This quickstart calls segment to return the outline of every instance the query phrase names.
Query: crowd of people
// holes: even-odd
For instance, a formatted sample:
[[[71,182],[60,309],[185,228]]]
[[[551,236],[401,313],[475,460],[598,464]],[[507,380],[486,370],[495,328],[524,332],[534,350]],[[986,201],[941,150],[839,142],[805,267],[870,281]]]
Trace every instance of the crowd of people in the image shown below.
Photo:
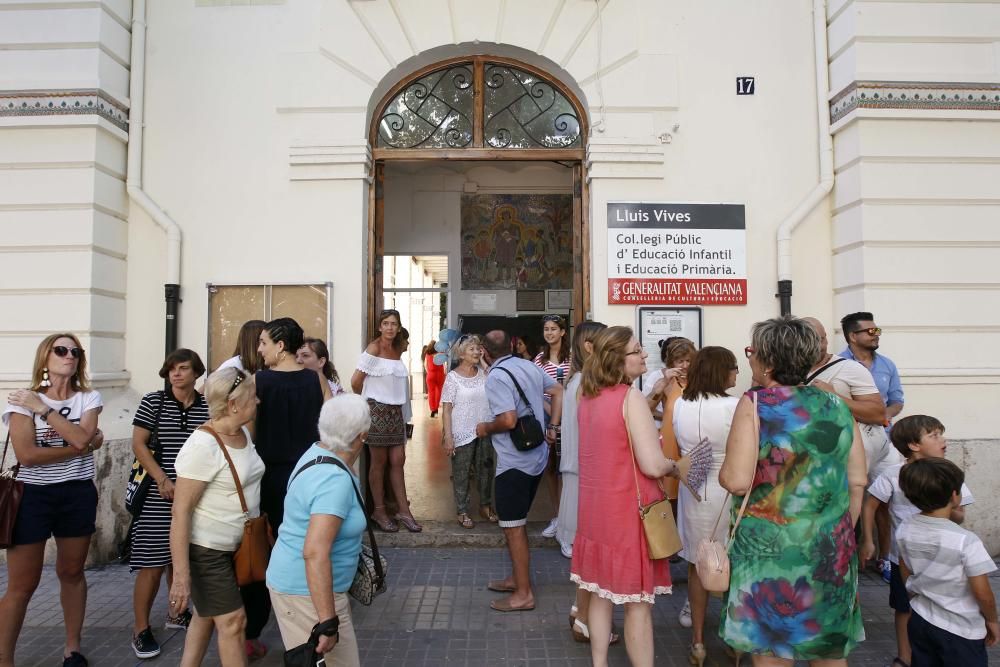
[[[654,664],[652,608],[657,596],[673,592],[669,560],[651,552],[643,513],[658,503],[676,516],[680,559],[688,563],[686,598],[677,623],[690,630],[689,662],[704,665],[709,595],[698,566],[700,548],[713,541],[727,546],[730,571],[718,632],[735,663],[747,654],[755,665],[843,665],[864,634],[858,591],[859,570],[870,560],[887,581],[898,647],[891,667],[987,664],[986,650],[1000,635],[988,574],[996,569],[980,539],[960,525],[973,498],[960,469],[946,459],[945,426],[931,415],[900,415],[905,400],[897,369],[879,350],[881,328],[863,311],[840,320],[847,348],[831,355],[824,326],[814,318],[783,317],[756,323],[744,352],[752,375],[751,389],[736,397],[739,363],[731,350],[675,337],[659,342],[661,367],[649,370],[646,351],[630,328],[586,321],[573,328],[558,314],[544,317],[539,350],[501,330],[459,336],[441,365],[434,341],[423,349],[430,415],[441,415],[443,453],[450,459],[457,524],[471,530],[478,520],[500,526],[510,555],[511,574],[486,583],[496,612],[529,612],[536,606],[526,519],[543,480],[555,514],[541,534],[557,540],[576,588],[568,621],[574,640],[589,643],[593,665],[608,665],[609,647],[623,640],[632,665]],[[164,576],[169,590],[167,627],[187,629],[182,666],[200,665],[214,632],[222,665],[242,665],[268,651],[259,638],[273,611],[286,649],[313,639],[329,665],[357,665],[359,653],[348,597],[368,523],[386,532],[423,530],[410,509],[404,471],[411,409],[409,372],[402,358],[409,340],[397,310],[380,312],[377,336],[363,349],[345,392],[324,341],[308,337],[291,317],[244,323],[233,355],[197,385],[207,369],[196,351],[181,348],[166,356],[159,373],[167,388],[143,395],[133,419],[132,451],[148,481],[143,499],[133,501],[124,558],[135,575],[132,649],[140,660],[160,655],[149,616]],[[3,417],[25,487],[7,554],[8,584],[0,605],[0,667],[12,666],[18,634],[41,575],[45,543],[54,536],[65,629],[64,666],[87,666],[80,643],[88,589],[83,567],[95,527],[97,498],[93,453],[103,445],[100,394],[89,386],[86,353],[75,334],[57,332],[39,343],[29,388],[11,393]],[[250,577],[233,560],[258,516],[274,539],[265,576]],[[365,449],[371,506],[362,502],[356,463]],[[624,629],[611,624],[616,604],[624,607]]]

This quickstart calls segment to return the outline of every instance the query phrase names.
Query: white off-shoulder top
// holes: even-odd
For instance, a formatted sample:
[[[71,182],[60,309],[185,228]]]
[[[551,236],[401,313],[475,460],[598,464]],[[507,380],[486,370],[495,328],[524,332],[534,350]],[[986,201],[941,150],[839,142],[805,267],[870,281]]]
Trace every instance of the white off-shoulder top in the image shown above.
[[[361,394],[365,398],[371,399],[387,405],[404,405],[407,401],[407,387],[409,380],[409,374],[405,365],[401,360],[393,360],[371,355],[365,351],[361,353],[356,369],[366,374]]]

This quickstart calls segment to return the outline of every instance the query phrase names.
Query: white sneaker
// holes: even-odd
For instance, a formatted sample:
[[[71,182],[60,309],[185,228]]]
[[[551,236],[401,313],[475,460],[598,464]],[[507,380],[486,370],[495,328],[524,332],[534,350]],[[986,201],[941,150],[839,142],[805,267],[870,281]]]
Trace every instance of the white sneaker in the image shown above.
[[[568,559],[572,559],[573,552],[573,548],[571,542],[570,544],[564,543],[560,543],[560,549],[562,556]]]
[[[692,627],[692,622],[690,602],[686,601],[678,616],[678,620],[680,625],[685,628],[689,628]]]
[[[555,537],[558,525],[558,518],[553,518],[550,522],[546,528],[542,531],[541,536],[548,538],[553,538]]]

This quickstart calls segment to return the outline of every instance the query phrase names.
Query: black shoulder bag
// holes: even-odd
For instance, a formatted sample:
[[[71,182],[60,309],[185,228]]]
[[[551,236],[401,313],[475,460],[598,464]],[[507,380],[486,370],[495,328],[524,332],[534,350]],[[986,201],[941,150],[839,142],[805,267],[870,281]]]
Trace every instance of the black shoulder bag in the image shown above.
[[[387,566],[387,561],[379,552],[374,534],[365,511],[365,505],[359,489],[349,468],[338,458],[331,456],[320,456],[304,464],[290,479],[288,485],[289,490],[295,478],[305,470],[317,464],[335,464],[349,474],[359,505],[366,517],[366,526],[369,539],[369,545],[362,544],[358,565],[352,584],[348,592],[355,600],[364,605],[370,605],[374,597],[386,591],[385,573]]]
[[[134,517],[138,517],[146,500],[151,486],[153,482],[152,478],[136,458],[133,462],[125,491],[125,508]],[[163,390],[159,391],[160,403],[154,419],[154,427],[147,446],[152,452],[155,461],[160,465],[162,453],[158,440],[158,434],[162,412],[166,396]]]
[[[540,422],[535,416],[530,403],[519,384],[511,373],[501,366],[497,366],[495,370],[500,370],[506,373],[511,379],[521,398],[528,410],[528,414],[518,417],[514,428],[509,431],[511,440],[517,450],[522,451],[529,451],[539,446],[545,442],[545,434]]]

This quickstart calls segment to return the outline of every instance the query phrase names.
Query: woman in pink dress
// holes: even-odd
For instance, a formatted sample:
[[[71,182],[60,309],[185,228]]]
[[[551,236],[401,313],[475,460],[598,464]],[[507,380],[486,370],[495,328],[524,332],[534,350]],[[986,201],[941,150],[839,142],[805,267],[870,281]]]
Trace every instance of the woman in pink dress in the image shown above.
[[[608,642],[611,632],[613,605],[624,604],[626,647],[632,666],[652,667],[654,656],[651,610],[655,595],[672,592],[668,560],[650,560],[638,510],[637,487],[644,505],[664,497],[656,479],[678,475],[677,463],[663,456],[652,415],[642,394],[630,384],[646,371],[646,355],[630,328],[617,326],[600,331],[592,338],[593,352],[584,364],[578,412],[579,442],[579,499],[578,522],[571,567],[571,581],[592,593],[589,614],[592,661],[598,667],[607,665]]]

